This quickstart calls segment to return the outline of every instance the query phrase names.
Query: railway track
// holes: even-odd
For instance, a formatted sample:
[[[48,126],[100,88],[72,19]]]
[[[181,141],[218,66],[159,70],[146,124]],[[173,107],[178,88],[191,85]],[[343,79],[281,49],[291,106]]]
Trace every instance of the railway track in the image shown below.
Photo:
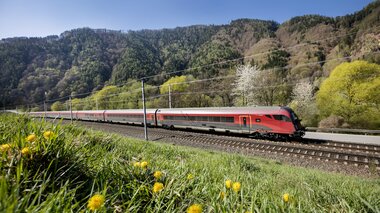
[[[359,144],[335,142],[331,141],[310,140],[306,140],[299,142],[276,142],[264,140],[259,140],[250,138],[229,136],[195,132],[191,132],[176,130],[169,130],[158,128],[149,128],[149,140],[154,141],[163,141],[181,145],[214,148],[218,147],[222,149],[251,154],[259,152],[295,157],[313,159],[322,161],[346,164],[352,164],[356,166],[363,166],[373,168],[380,170],[380,146],[374,145]],[[144,132],[142,127],[119,124],[84,122],[79,122],[86,126],[101,130],[107,129],[107,131],[119,133],[130,137],[139,138],[144,138]]]

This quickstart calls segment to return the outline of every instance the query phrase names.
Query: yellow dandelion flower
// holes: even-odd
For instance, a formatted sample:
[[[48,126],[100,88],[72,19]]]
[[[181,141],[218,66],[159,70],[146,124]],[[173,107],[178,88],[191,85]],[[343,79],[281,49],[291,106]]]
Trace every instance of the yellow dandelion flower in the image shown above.
[[[155,171],[153,175],[156,179],[160,179],[162,176],[162,172],[160,171]]]
[[[94,211],[100,209],[102,205],[103,205],[105,201],[105,197],[103,195],[97,194],[93,196],[89,199],[87,207],[91,210]]]
[[[53,137],[54,136],[54,132],[50,131],[45,131],[43,134],[44,138],[48,140],[49,139]]]
[[[221,193],[220,191],[220,196],[219,194],[220,199],[224,199],[226,197],[226,193],[222,191]]]
[[[232,185],[232,181],[229,179],[225,181],[225,185],[227,189],[230,189]]]
[[[29,134],[31,135],[27,136],[26,140],[29,142],[34,142],[36,139],[36,135],[34,134]]]
[[[241,183],[239,182],[234,182],[232,185],[232,187],[235,192],[239,192],[241,188]]]
[[[142,166],[140,167],[144,169],[147,168],[148,162],[144,161],[142,162],[141,162],[140,166]]]
[[[26,155],[30,154],[30,149],[27,147],[26,147],[22,149],[21,152],[22,155]]]
[[[192,205],[187,209],[187,213],[201,213],[202,211],[202,206],[199,204],[194,204]]]
[[[153,192],[156,193],[160,191],[164,188],[164,185],[162,183],[158,182],[156,182],[153,187]]]
[[[287,193],[286,192],[283,196],[283,200],[284,202],[288,202],[290,197],[291,196]]]
[[[194,178],[193,174],[188,174],[187,179],[190,180],[194,179]]]
[[[141,163],[139,162],[135,162],[134,165],[134,167],[140,167],[141,165]]]
[[[1,152],[5,152],[9,150],[10,148],[11,150],[11,145],[9,144],[3,144],[3,146],[2,144],[0,148]]]

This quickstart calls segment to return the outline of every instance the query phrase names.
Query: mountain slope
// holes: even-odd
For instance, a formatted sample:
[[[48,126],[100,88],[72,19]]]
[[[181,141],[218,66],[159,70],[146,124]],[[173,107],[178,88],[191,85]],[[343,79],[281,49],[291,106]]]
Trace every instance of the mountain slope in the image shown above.
[[[9,38],[0,40],[0,101],[5,105],[36,103],[61,97],[89,92],[100,89],[105,85],[123,83],[131,79],[192,68],[196,68],[183,74],[191,74],[196,78],[207,78],[222,75],[241,63],[253,63],[264,69],[270,69],[274,67],[285,67],[286,79],[296,81],[305,78],[317,82],[322,77],[328,76],[331,70],[340,63],[349,59],[343,57],[351,56],[378,63],[380,62],[380,55],[372,53],[380,50],[379,46],[380,34],[380,2],[376,1],[357,13],[341,17],[333,18],[314,15],[295,17],[282,24],[271,21],[240,19],[233,21],[229,25],[180,27],[173,29],[131,31],[124,33],[119,31],[99,30],[84,28],[67,31],[58,36],[51,36],[43,38]],[[169,77],[162,75],[148,81],[153,84],[161,84]],[[227,64],[223,62],[233,60]]]

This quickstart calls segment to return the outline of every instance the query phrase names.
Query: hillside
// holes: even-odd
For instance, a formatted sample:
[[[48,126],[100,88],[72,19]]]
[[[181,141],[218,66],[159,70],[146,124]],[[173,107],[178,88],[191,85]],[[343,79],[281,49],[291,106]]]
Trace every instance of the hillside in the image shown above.
[[[332,69],[344,60],[331,60],[351,56],[380,64],[380,55],[370,53],[379,51],[380,29],[380,2],[376,1],[355,14],[335,18],[312,15],[296,17],[282,24],[271,21],[244,19],[235,20],[226,25],[221,25],[180,27],[173,29],[132,31],[126,32],[84,28],[67,31],[58,36],[50,36],[42,38],[9,38],[0,40],[0,102],[5,106],[40,103],[46,99],[50,100],[71,95],[79,94],[101,89],[106,85],[119,84],[146,76],[198,67],[182,74],[190,74],[196,79],[200,79],[234,74],[236,65],[244,63],[256,64],[263,69],[278,67],[286,67],[280,77],[292,83],[307,78],[318,86],[322,78],[328,76]],[[151,85],[160,85],[170,77],[162,75],[148,80]],[[277,104],[287,104],[292,100],[287,91],[287,98]],[[218,63],[239,58],[229,63]],[[214,66],[204,66],[217,63]],[[321,63],[312,63],[326,61]]]

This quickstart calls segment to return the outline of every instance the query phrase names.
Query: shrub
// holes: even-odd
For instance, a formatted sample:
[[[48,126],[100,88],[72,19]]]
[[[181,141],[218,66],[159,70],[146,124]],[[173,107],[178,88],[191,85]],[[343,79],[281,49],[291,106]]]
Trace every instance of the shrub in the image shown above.
[[[344,121],[344,118],[340,116],[332,115],[320,121],[318,127],[321,128],[339,128],[343,126],[344,125],[346,125]]]

